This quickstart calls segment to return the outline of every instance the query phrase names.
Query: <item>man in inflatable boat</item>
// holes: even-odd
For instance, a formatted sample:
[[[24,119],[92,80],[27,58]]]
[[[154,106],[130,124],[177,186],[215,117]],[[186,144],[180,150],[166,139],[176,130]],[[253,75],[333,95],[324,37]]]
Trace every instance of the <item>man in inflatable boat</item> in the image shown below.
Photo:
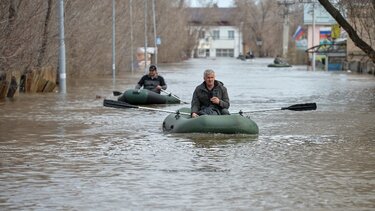
[[[161,89],[165,90],[167,89],[167,85],[163,77],[158,75],[157,68],[157,66],[152,64],[149,68],[149,73],[146,75],[142,76],[142,77],[139,81],[135,87],[135,89],[140,89],[143,85],[143,88],[160,94],[161,90]]]
[[[223,83],[215,79],[215,73],[212,69],[208,69],[204,71],[203,77],[204,82],[197,86],[193,94],[191,105],[191,115],[193,118],[202,115],[228,115],[230,114],[228,110],[230,104],[227,90]]]

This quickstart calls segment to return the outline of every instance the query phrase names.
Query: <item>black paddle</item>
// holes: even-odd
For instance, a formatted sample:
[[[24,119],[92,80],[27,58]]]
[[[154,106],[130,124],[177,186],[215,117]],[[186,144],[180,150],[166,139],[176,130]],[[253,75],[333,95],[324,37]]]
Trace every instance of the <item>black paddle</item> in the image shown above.
[[[125,102],[112,100],[106,99],[104,99],[103,104],[103,105],[107,107],[120,108],[126,109],[127,108],[131,108],[147,110],[152,111],[159,111],[163,112],[179,114],[190,115],[190,113],[175,111],[159,109],[147,107],[138,106],[130,104]]]
[[[287,107],[282,107],[281,110],[286,110],[299,111],[316,110],[317,108],[317,107],[316,103],[306,103],[304,104],[297,104]]]
[[[316,103],[307,103],[303,104],[297,104],[287,107],[278,108],[268,109],[259,110],[247,111],[241,111],[239,112],[240,114],[245,113],[262,112],[269,111],[280,110],[284,110],[301,111],[316,110],[317,108],[317,107]]]
[[[159,109],[147,107],[138,106],[127,103],[126,102],[104,99],[103,104],[104,106],[108,107],[119,108],[123,108],[123,109],[127,108],[131,108],[147,110],[154,111],[159,111],[163,112],[181,114],[190,115],[190,113],[175,111]],[[239,111],[240,116],[241,115],[245,113],[263,112],[268,111],[282,110],[303,111],[314,110],[318,109],[316,103],[307,103],[303,104],[297,104],[287,107],[268,109],[259,110],[247,111]]]
[[[172,93],[162,89],[160,90],[168,95],[173,97],[178,100],[182,103],[185,104],[190,104],[186,102],[185,102],[182,100],[177,96],[173,94]]]

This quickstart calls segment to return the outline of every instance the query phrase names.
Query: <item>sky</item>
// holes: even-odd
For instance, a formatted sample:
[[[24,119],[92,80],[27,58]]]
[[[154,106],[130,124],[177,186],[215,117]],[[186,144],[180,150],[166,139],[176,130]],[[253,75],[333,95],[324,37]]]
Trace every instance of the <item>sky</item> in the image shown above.
[[[218,3],[219,8],[220,7],[229,7],[233,6],[233,1],[231,0],[212,0],[212,2],[217,3]],[[198,7],[203,6],[205,5],[201,5],[200,2],[210,2],[210,0],[203,1],[201,0],[190,0],[191,4],[190,3],[191,7]]]

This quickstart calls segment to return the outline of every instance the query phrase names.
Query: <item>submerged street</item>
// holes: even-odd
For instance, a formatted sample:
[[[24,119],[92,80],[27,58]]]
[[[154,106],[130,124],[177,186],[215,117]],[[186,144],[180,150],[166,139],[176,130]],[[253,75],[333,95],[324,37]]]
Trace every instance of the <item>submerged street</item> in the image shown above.
[[[192,59],[182,63],[158,65],[158,72],[165,78],[169,91],[185,101],[190,102],[194,88],[203,81],[203,70],[210,69],[216,70],[216,79],[222,81],[228,90],[231,106],[230,113],[286,107],[294,104],[315,102],[318,106],[316,111],[280,111],[257,112],[246,114],[258,124],[260,135],[186,134],[167,134],[162,132],[162,122],[168,113],[135,109],[116,109],[103,106],[103,99],[116,99],[111,92],[133,88],[143,74],[143,70],[133,73],[120,71],[114,84],[111,76],[95,79],[72,79],[68,77],[67,93],[64,97],[60,93],[37,94],[22,94],[14,99],[0,103],[0,210],[153,210],[157,209],[188,210],[367,210],[375,208],[375,76],[335,71],[307,71],[306,66],[296,66],[289,68],[267,68],[272,59],[257,59],[250,61],[224,58],[215,60],[207,59]],[[153,108],[176,110],[189,104],[153,106]]]

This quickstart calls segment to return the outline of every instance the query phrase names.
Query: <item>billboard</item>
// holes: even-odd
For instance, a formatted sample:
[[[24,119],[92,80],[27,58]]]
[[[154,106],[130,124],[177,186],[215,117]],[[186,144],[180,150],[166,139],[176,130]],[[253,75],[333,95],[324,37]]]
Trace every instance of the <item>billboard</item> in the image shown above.
[[[298,26],[293,36],[291,37],[295,40],[296,46],[299,49],[306,50],[307,48],[307,39],[305,31],[307,30],[300,26]]]
[[[314,12],[315,20],[315,24],[320,25],[331,25],[337,22],[335,20],[325,9],[325,8],[318,3],[306,3],[305,5],[304,3],[304,24],[307,25],[313,24],[313,14]]]

